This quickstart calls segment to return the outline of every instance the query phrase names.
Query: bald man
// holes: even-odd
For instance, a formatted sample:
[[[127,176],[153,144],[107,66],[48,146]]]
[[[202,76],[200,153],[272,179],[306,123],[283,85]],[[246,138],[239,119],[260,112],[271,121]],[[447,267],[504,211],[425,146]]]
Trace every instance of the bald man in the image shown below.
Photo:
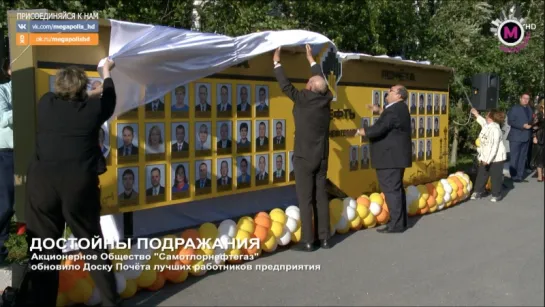
[[[326,190],[326,178],[328,165],[329,147],[329,140],[328,133],[330,121],[330,103],[333,97],[323,76],[322,68],[313,59],[311,47],[306,45],[306,57],[311,67],[312,76],[308,81],[304,90],[297,90],[288,80],[280,63],[280,47],[275,52],[273,58],[275,75],[281,89],[294,103],[293,111],[295,123],[295,141],[294,160],[296,183],[296,190],[300,211],[302,227],[302,235],[301,242],[296,248],[302,251],[313,251],[316,247],[329,248],[328,240],[330,235],[328,197]],[[317,234],[313,231],[312,221],[313,211],[315,215],[316,228]]]

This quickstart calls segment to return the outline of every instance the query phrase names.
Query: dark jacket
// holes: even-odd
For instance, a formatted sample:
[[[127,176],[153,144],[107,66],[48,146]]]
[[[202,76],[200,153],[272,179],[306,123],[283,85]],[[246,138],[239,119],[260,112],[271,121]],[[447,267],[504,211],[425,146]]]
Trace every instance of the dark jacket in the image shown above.
[[[528,142],[532,134],[532,130],[523,128],[524,124],[532,124],[532,109],[528,106],[524,107],[519,104],[512,107],[509,111],[507,116],[510,129],[507,139],[514,142]]]
[[[407,168],[412,166],[411,120],[409,111],[406,105],[403,101],[399,101],[384,110],[375,124],[365,128],[365,135],[370,139],[370,150],[372,167],[376,169],[401,168]]]
[[[106,78],[103,83],[103,92],[101,98],[89,98],[84,101],[68,101],[60,99],[53,93],[49,92],[42,96],[37,107],[37,118],[36,157],[40,162],[51,163],[57,163],[63,167],[73,167],[74,173],[79,171],[97,173],[105,171],[104,159],[98,141],[99,130],[103,123],[111,117],[116,105],[116,97],[114,84],[111,78]]]
[[[276,77],[281,89],[294,103],[293,112],[295,124],[295,144],[294,155],[303,158],[311,163],[319,163],[323,159],[327,159],[329,155],[329,136],[330,114],[330,103],[334,97],[329,89],[325,94],[316,93],[306,89],[300,90],[296,89],[286,77],[283,67],[280,66],[274,69]],[[316,64],[311,67],[312,76],[323,75],[320,65]]]

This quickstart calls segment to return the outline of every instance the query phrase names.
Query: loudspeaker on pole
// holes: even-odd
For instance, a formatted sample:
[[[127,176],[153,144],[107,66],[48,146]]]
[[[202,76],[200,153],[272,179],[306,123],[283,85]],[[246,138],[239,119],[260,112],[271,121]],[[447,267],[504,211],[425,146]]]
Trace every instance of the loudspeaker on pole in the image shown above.
[[[471,80],[472,85],[472,89],[471,102],[474,108],[480,111],[489,110],[498,107],[499,92],[500,86],[500,80],[498,75],[490,73],[480,73],[473,76]]]

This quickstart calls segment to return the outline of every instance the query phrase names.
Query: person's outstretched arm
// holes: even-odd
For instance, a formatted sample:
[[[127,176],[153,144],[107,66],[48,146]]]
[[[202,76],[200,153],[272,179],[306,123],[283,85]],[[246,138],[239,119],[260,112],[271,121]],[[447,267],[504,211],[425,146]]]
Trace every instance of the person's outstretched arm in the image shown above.
[[[101,122],[107,121],[112,115],[115,109],[116,105],[116,98],[115,87],[112,79],[110,75],[110,71],[114,66],[114,62],[108,58],[105,63],[103,67],[103,73],[104,79],[102,89],[102,95],[100,99],[101,107]]]
[[[280,58],[281,46],[275,52],[273,57],[274,67],[274,71],[276,78],[283,93],[291,99],[295,103],[299,102],[301,98],[301,92],[295,88],[286,76],[283,68],[280,62]]]

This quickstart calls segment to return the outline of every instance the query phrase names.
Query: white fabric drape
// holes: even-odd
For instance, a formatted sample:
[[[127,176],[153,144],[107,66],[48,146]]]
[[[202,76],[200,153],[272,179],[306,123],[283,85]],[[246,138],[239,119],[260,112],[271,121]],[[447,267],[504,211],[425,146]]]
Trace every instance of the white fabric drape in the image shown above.
[[[179,86],[222,71],[227,68],[243,62],[261,54],[269,52],[281,46],[300,46],[306,44],[313,46],[313,53],[316,54],[322,49],[324,44],[329,44],[336,50],[335,45],[326,37],[317,33],[301,30],[269,31],[255,33],[237,37],[231,37],[217,34],[196,32],[182,29],[133,23],[114,20],[110,20],[111,24],[111,32],[109,56],[116,62],[116,67],[112,72],[117,94],[117,106],[113,117],[163,96]]]

